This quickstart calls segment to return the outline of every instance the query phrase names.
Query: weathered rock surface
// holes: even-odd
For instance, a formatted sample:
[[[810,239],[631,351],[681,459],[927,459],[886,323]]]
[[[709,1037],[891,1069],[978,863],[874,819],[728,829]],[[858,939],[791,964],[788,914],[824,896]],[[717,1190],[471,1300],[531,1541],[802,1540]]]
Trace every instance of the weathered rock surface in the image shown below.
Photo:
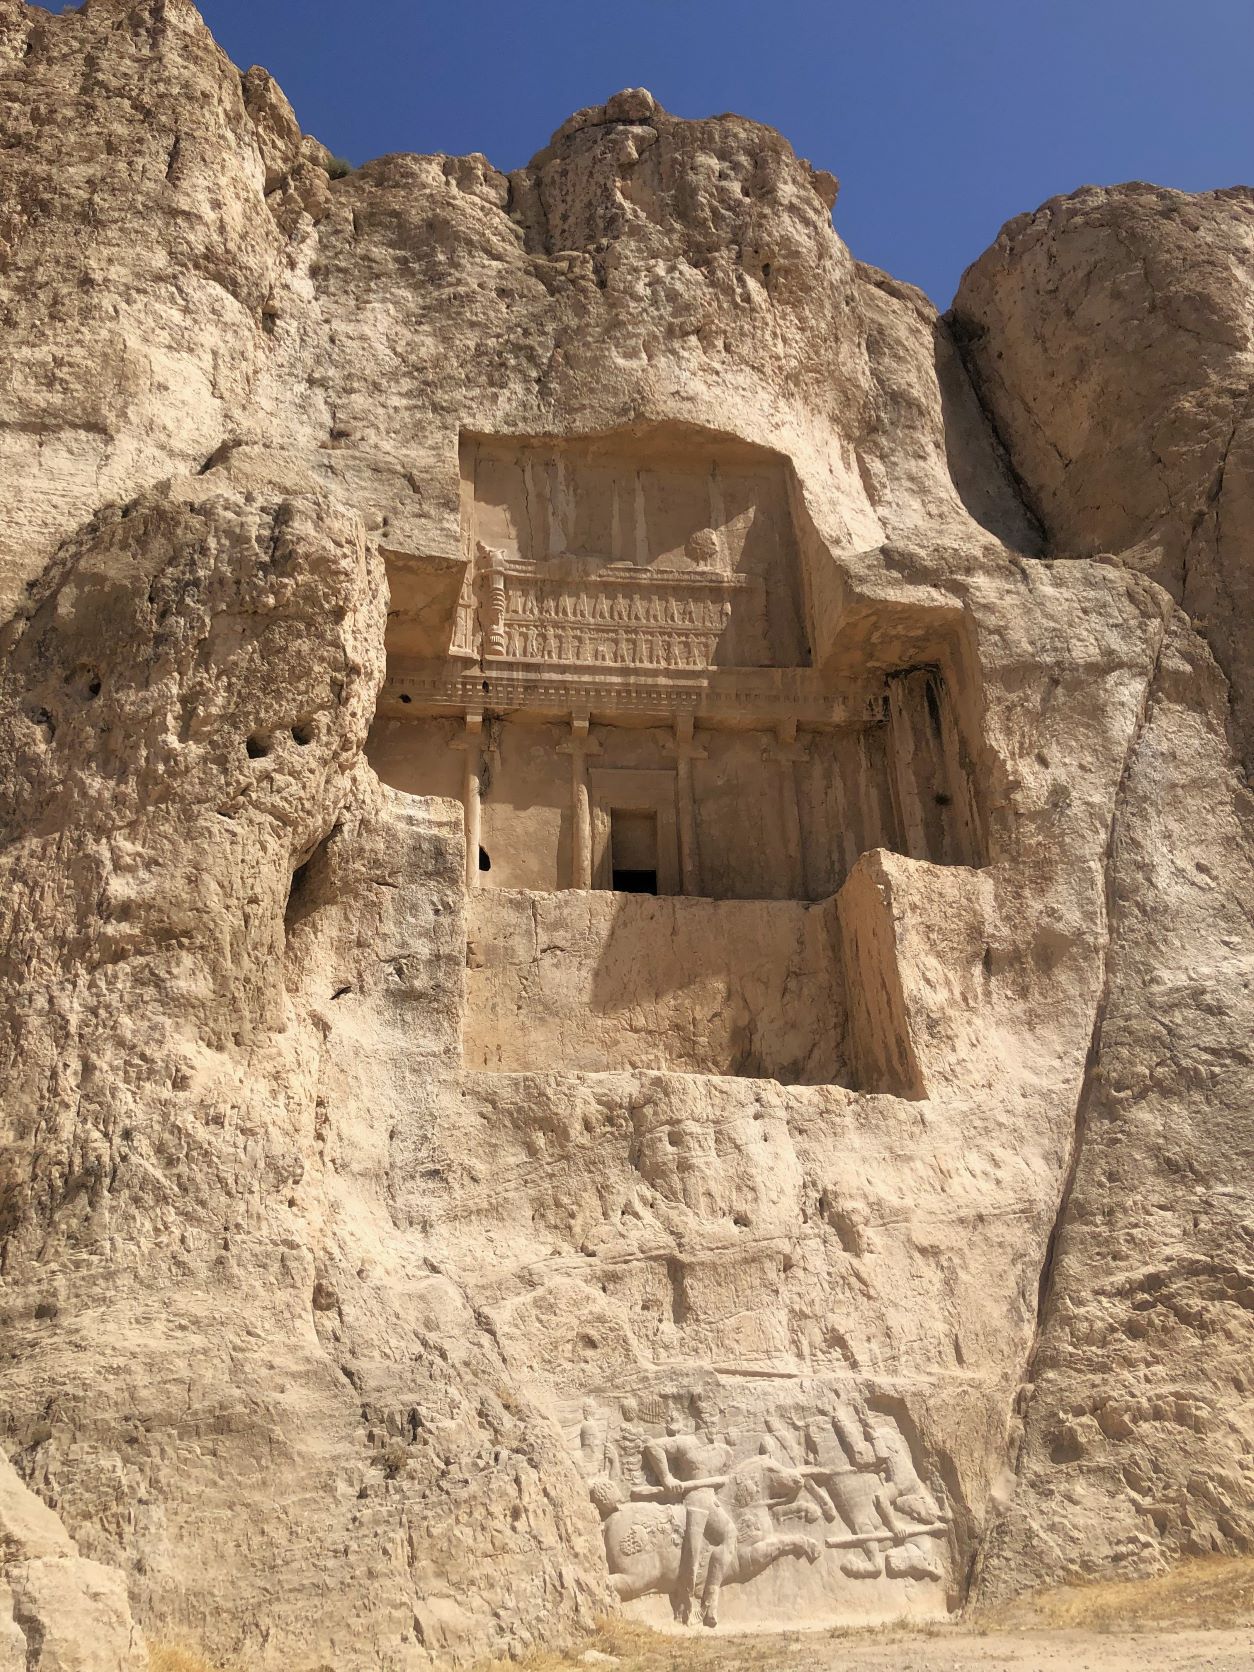
[[[979,388],[1055,554],[1112,553],[1169,589],[1207,641],[1231,684],[1234,732],[1248,768],[1254,755],[1254,673],[1249,626],[1254,595],[1249,553],[1254,526],[1254,191],[1245,186],[1196,195],[1138,183],[1108,189],[1086,188],[1008,223],[994,246],[964,274],[952,315]]]
[[[13,1672],[143,1672],[149,1662],[140,1633],[132,1620],[125,1577],[120,1571],[83,1558],[58,1517],[20,1481],[7,1459],[0,1455],[0,1666]]]
[[[270,78],[229,64],[187,0],[96,0],[60,18],[0,0],[0,297],[9,352],[0,402],[2,1129],[0,1181],[0,1433],[20,1475],[92,1562],[122,1570],[143,1629],[272,1668],[399,1669],[521,1645],[674,1588],[687,1496],[646,1477],[659,1445],[730,1456],[725,1617],[762,1621],[927,1615],[1078,1572],[1136,1572],[1251,1541],[1250,810],[1233,745],[1249,742],[1241,409],[1251,285],[1245,200],[1123,188],[1013,222],[942,320],[918,293],[853,260],[830,226],[835,183],[749,121],[678,121],[638,89],[578,114],[510,178],[481,158],[387,156],[335,182]],[[894,763],[897,831],[843,856],[825,903],[727,901],[743,964],[689,927],[706,903],[657,903],[666,954],[606,964],[613,935],[646,933],[596,894],[468,895],[463,807],[379,783],[405,752],[404,688],[384,646],[416,575],[443,585],[465,557],[463,436],[768,449],[788,483],[813,680],[833,705],[926,672],[948,692],[978,855],[936,854]],[[870,765],[842,788],[868,830],[889,790]],[[764,772],[796,750],[796,722],[754,753]],[[513,1041],[502,1018],[533,1005],[545,1027]]]

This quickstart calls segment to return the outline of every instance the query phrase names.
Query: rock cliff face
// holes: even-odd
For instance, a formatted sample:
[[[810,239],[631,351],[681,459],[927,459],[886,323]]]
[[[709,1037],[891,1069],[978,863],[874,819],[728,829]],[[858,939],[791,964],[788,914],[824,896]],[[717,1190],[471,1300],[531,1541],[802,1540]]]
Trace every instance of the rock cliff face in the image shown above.
[[[1230,681],[1233,733],[1248,770],[1254,749],[1254,686],[1248,625],[1251,611],[1250,539],[1254,516],[1254,192],[1246,186],[1194,196],[1141,183],[1106,190],[1086,188],[1007,224],[995,245],[965,274],[952,318],[976,382],[1055,555],[1117,554],[1121,563],[1152,577],[1186,610]]]
[[[61,17],[0,0],[0,307],[3,311],[0,954],[0,1439],[23,1483],[61,1520],[57,1583],[95,1585],[127,1632],[118,1568],[141,1626],[262,1667],[400,1669],[527,1644],[623,1606],[756,1621],[931,1616],[1081,1572],[1151,1573],[1184,1554],[1254,1544],[1251,805],[1250,380],[1252,198],[1090,190],[1013,224],[965,278],[952,315],[850,256],[830,225],[836,184],[752,122],[675,120],[638,89],[571,117],[528,167],[507,178],[481,158],[388,156],[335,181],[270,78],[230,65],[187,0],[95,0]],[[759,592],[766,498],[672,540],[690,483],[736,476],[787,502],[789,552],[807,643],[782,665],[690,668],[639,646],[696,642],[695,595],[722,625]],[[677,825],[674,892],[728,897],[648,902],[596,878],[597,770],[638,785],[614,811],[655,818],[661,760]],[[474,863],[480,815],[514,841],[523,758],[562,773],[556,881],[492,891]],[[748,838],[779,845],[780,885],[751,903],[707,879],[738,802],[718,795],[723,770],[789,810]],[[467,438],[522,447],[532,539],[545,501],[547,552],[531,560],[472,541],[516,491],[466,469]],[[508,655],[511,591],[554,618]],[[585,504],[605,510],[602,551],[572,534]],[[631,615],[645,573],[677,610]]]

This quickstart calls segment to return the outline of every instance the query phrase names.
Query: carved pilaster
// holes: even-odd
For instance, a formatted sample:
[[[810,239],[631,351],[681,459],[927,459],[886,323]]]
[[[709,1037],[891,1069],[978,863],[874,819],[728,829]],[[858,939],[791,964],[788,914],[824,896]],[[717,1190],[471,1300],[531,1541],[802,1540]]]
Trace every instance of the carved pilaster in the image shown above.
[[[796,775],[798,764],[810,760],[809,744],[799,739],[796,718],[778,721],[774,738],[763,750],[763,759],[778,762],[780,782],[780,799],[784,828],[784,837],[790,884],[795,898],[804,899],[809,897],[805,872],[805,855],[800,816],[800,798]]]
[[[701,891],[698,833],[692,766],[694,760],[707,758],[707,752],[694,743],[694,715],[687,713],[676,717],[674,724],[674,738],[663,747],[676,758],[676,784],[679,824],[682,888],[686,895],[699,895]]]
[[[466,853],[465,877],[467,890],[472,892],[479,884],[479,853],[481,842],[481,781],[483,744],[482,731],[483,717],[481,711],[468,711],[465,717],[465,729],[462,735],[452,740],[451,747],[464,752],[462,801],[463,800]]]
[[[588,715],[575,713],[571,718],[571,737],[558,746],[558,752],[570,755],[571,764],[572,822],[571,887],[575,889],[590,889],[592,885],[592,829],[590,795],[587,770],[587,756],[599,754],[602,746],[590,736]]]
[[[503,553],[480,542],[476,548],[481,566],[480,587],[480,604],[483,650],[484,656],[506,656],[509,647],[506,627],[507,605],[507,586],[505,560]]]

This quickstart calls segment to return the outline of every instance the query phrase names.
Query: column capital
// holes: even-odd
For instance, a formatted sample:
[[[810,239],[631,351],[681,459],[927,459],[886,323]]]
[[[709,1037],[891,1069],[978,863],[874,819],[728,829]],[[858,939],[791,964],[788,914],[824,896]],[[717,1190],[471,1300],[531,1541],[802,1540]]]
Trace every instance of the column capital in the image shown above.
[[[570,718],[570,737],[556,746],[557,752],[572,755],[595,755],[602,752],[602,745],[590,735],[590,719],[587,711],[575,711]]]
[[[794,716],[776,723],[774,739],[765,744],[762,753],[763,759],[785,762],[804,762],[810,758],[810,743],[799,738],[797,721]]]
[[[695,717],[690,711],[675,716],[673,720],[674,737],[663,741],[662,746],[663,752],[680,760],[690,760],[707,759],[708,752],[696,745],[694,738],[695,724]]]
[[[467,710],[464,719],[464,731],[450,740],[449,746],[455,749],[469,749],[481,747],[483,739],[483,713],[481,709]]]

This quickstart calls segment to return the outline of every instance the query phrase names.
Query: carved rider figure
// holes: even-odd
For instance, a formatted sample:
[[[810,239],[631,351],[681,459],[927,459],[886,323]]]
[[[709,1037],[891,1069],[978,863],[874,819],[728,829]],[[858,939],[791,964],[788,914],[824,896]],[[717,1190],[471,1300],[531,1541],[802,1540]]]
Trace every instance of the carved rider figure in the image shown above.
[[[682,1432],[676,1418],[668,1421],[666,1438],[652,1441],[644,1447],[644,1461],[662,1494],[674,1501],[682,1501],[684,1508],[684,1532],[678,1575],[671,1601],[676,1619],[686,1623],[690,1617],[695,1594],[698,1565],[703,1543],[711,1546],[702,1598],[702,1618],[708,1626],[716,1623],[719,1590],[728,1567],[736,1563],[736,1524],[719,1502],[719,1488],[726,1482],[732,1449],[714,1432],[717,1411],[700,1396],[694,1402],[696,1432]]]
[[[883,1461],[887,1478],[894,1491],[894,1507],[897,1512],[919,1523],[932,1523],[944,1518],[936,1499],[918,1475],[909,1443],[893,1422],[868,1420],[865,1425],[868,1437],[877,1458]]]
[[[702,1623],[714,1628],[722,1584],[749,1582],[785,1555],[817,1562],[822,1548],[813,1537],[775,1532],[769,1505],[800,1490],[801,1480],[795,1471],[784,1471],[767,1455],[748,1459],[720,1482],[716,1478],[688,1490],[685,1502],[657,1501],[661,1488],[646,1488],[653,1501],[629,1500],[622,1481],[603,1474],[589,1482],[590,1497],[601,1515],[610,1582],[624,1602],[653,1593],[679,1597],[688,1515],[685,1503],[702,1490],[717,1491],[731,1508],[731,1515],[723,1508],[705,1518],[697,1558],[707,1558],[702,1605]]]

